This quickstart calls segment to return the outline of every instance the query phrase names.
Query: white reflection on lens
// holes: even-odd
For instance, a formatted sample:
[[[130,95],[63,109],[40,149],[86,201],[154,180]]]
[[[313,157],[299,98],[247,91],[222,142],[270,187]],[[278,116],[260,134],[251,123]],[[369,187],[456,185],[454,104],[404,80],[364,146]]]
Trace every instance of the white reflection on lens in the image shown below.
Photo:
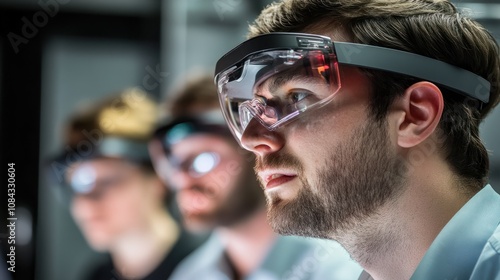
[[[199,176],[205,174],[209,172],[215,168],[219,162],[219,158],[217,154],[209,152],[199,154],[193,161],[192,166],[192,171]]]
[[[71,179],[71,186],[73,190],[77,193],[89,193],[92,189],[97,177],[96,172],[91,166],[87,165],[84,164],[75,171]]]

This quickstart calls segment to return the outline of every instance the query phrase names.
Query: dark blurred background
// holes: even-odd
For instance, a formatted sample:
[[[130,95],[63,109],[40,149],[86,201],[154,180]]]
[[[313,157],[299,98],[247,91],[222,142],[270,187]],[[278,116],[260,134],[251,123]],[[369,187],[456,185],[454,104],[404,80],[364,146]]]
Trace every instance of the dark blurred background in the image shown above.
[[[7,163],[15,162],[16,178],[16,272],[5,275],[0,270],[0,278],[54,280],[79,279],[88,266],[99,261],[103,256],[90,251],[73,221],[67,208],[59,201],[52,185],[48,181],[41,168],[47,158],[61,150],[62,123],[74,109],[130,86],[138,87],[150,93],[159,101],[187,75],[204,71],[213,72],[215,62],[220,56],[245,39],[247,25],[270,0],[184,0],[0,0],[0,130],[1,162],[3,186],[0,196],[0,237],[1,259],[0,269],[5,270],[4,265],[8,247],[7,208]],[[481,135],[491,153],[491,182],[496,189],[500,190],[500,109],[496,109],[481,126]],[[471,9],[472,15],[500,40],[500,1],[490,0],[474,1],[454,1],[459,7]]]

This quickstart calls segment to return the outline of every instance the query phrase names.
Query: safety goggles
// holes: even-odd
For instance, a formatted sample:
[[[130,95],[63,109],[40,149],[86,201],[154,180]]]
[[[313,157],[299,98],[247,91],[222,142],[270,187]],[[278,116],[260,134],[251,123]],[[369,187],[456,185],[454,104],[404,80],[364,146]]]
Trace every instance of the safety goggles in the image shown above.
[[[58,186],[58,190],[62,191],[60,196],[63,201],[69,201],[72,196],[77,195],[86,195],[92,193],[96,186],[96,173],[91,168],[85,167],[85,162],[91,160],[102,158],[108,158],[121,159],[132,165],[146,165],[150,164],[150,160],[147,143],[144,141],[133,140],[119,137],[106,136],[94,141],[83,140],[77,148],[71,149],[69,147],[63,152],[45,162],[44,168],[49,180],[51,184]],[[112,186],[118,177],[109,180],[105,180],[97,185]],[[74,169],[79,163],[83,163],[81,168]],[[68,177],[69,173],[73,173],[71,178]]]
[[[138,171],[138,166],[130,162],[119,162],[119,166],[115,166],[115,171],[104,176],[102,175],[98,175],[96,168],[87,162],[83,162],[75,167],[69,175],[67,179],[66,187],[64,191],[67,197],[71,197],[77,195],[81,195],[98,200],[103,197],[106,192],[119,187],[127,183],[131,175]]]
[[[181,160],[172,156],[169,157],[170,165],[174,172],[182,172],[194,178],[199,178],[209,173],[213,170],[219,165],[220,161],[220,155],[215,152],[210,152],[209,151],[196,154],[191,156],[186,159]]]
[[[232,139],[231,134],[219,109],[194,116],[181,116],[165,122],[157,128],[154,134],[154,138],[161,146],[161,151],[149,151],[157,154],[151,155],[157,172],[162,175],[161,177],[168,181],[175,172],[182,172],[189,175],[194,178],[199,178],[210,172],[218,166],[221,160],[221,156],[217,153],[212,151],[204,151],[183,159],[176,158],[172,153],[172,146],[189,137],[199,134],[215,135]]]
[[[255,119],[266,128],[272,131],[295,119],[305,112],[323,106],[332,100],[341,87],[339,71],[339,65],[347,65],[396,73],[432,82],[450,90],[485,103],[489,101],[490,84],[487,80],[471,72],[438,60],[408,52],[370,45],[344,42],[333,42],[329,37],[312,34],[279,32],[266,34],[249,39],[227,53],[216,63],[215,80],[224,117],[232,133],[241,145],[241,138],[250,121]]]

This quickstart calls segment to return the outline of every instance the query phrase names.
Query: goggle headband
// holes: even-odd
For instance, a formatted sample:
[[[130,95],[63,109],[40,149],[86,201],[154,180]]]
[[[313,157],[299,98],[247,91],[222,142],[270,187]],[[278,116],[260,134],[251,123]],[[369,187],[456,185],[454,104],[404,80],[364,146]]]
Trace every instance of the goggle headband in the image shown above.
[[[154,138],[159,140],[166,155],[170,154],[170,150],[172,145],[190,136],[197,134],[206,134],[215,135],[227,138],[232,138],[232,134],[227,127],[221,113],[217,111],[220,117],[212,117],[214,116],[207,117],[208,114],[200,114],[199,116],[189,115],[177,117],[157,127],[153,135]]]
[[[250,56],[262,52],[282,49],[325,50],[331,53],[335,53],[338,63],[344,65],[350,65],[365,68],[385,71],[404,75],[432,82],[463,95],[476,99],[484,103],[488,103],[490,94],[490,83],[484,78],[469,71],[436,59],[404,51],[388,48],[355,43],[341,42],[333,42],[329,37],[320,35],[301,33],[275,32],[262,35],[252,38],[242,43],[220,58],[216,65],[215,74],[215,83],[218,84],[219,75],[225,71],[244,62]]]

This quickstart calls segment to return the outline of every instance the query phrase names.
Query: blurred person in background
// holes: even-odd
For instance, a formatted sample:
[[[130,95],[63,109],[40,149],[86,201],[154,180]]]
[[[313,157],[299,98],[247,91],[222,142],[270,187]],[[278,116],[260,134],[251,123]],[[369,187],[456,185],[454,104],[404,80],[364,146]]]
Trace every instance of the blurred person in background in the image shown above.
[[[252,167],[254,159],[252,154],[239,148],[225,123],[220,110],[213,78],[209,75],[191,79],[169,97],[167,112],[171,113],[167,120],[157,130],[150,144],[150,153],[157,171],[169,186],[173,187],[183,222],[187,230],[195,232],[214,231],[208,241],[180,263],[172,275],[171,280],[191,280],[206,279],[211,280],[240,279],[355,279],[361,272],[360,267],[350,259],[337,243],[297,237],[286,237],[275,234],[269,225],[266,216],[265,199],[255,177]]]
[[[167,203],[168,190],[155,173],[148,153],[147,142],[156,124],[158,108],[156,103],[146,93],[135,88],[130,88],[74,114],[67,123],[65,139],[65,151],[56,159],[50,162],[50,172],[58,182],[62,182],[60,189],[69,205],[72,216],[87,242],[95,251],[109,253],[110,260],[89,273],[88,278],[93,280],[128,279],[166,279],[180,260],[190,253],[201,240],[183,231],[169,211]]]

